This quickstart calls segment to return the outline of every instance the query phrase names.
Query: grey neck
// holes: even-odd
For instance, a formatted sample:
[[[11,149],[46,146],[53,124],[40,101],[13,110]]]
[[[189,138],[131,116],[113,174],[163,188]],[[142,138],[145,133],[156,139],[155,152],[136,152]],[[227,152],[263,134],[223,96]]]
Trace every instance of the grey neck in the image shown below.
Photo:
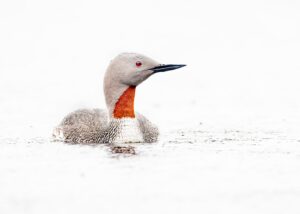
[[[128,87],[127,85],[119,83],[113,82],[113,80],[109,79],[110,78],[106,76],[104,80],[104,92],[106,104],[108,111],[110,120],[111,119],[112,119],[114,109],[116,104],[120,97]]]

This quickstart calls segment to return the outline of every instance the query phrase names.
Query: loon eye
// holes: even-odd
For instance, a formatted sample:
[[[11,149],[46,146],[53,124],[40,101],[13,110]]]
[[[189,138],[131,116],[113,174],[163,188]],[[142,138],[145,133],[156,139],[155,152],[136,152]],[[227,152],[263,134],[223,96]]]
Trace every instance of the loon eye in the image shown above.
[[[142,66],[142,62],[138,61],[136,63],[137,68],[138,67]]]

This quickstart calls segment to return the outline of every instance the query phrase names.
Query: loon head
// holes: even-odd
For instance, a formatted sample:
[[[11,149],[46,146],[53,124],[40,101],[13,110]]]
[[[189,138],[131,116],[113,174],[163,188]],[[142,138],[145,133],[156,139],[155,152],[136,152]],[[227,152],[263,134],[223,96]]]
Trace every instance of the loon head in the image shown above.
[[[104,81],[104,91],[106,103],[109,113],[111,118],[135,118],[134,107],[134,101],[135,91],[136,87],[152,75],[159,72],[163,72],[177,69],[182,67],[186,65],[162,64],[144,55],[135,53],[122,53],[113,59],[110,63],[105,74]]]

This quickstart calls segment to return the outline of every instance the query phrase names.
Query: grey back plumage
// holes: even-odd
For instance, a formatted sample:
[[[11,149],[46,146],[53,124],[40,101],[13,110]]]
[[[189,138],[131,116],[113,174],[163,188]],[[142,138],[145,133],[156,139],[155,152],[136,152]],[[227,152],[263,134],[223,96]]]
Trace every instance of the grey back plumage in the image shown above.
[[[120,128],[116,122],[110,122],[109,119],[108,112],[104,110],[100,109],[81,109],[67,115],[62,121],[55,129],[53,136],[55,139],[59,139],[59,136],[63,135],[63,141],[73,143],[83,143],[87,144],[96,143],[113,143],[116,136],[121,130],[119,130]],[[139,127],[141,131],[143,136],[144,142],[151,143],[157,141],[159,133],[158,128],[153,124],[145,117],[142,114],[136,113],[136,117],[138,121]]]

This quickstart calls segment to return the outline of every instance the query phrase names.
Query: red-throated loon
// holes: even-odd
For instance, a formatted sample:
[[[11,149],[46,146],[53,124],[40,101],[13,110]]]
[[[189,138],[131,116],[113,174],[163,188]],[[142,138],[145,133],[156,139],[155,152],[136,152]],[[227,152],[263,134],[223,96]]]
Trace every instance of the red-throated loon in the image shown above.
[[[55,128],[53,134],[54,139],[75,143],[117,143],[115,144],[145,142],[149,143],[157,141],[159,133],[158,128],[143,116],[134,110],[134,102],[136,86],[137,86],[155,73],[168,71],[180,68],[186,65],[161,64],[150,58],[140,54],[134,53],[122,53],[113,59],[107,69],[104,79],[104,91],[107,108],[107,110],[95,109],[81,109],[71,113],[65,117],[58,127]]]

